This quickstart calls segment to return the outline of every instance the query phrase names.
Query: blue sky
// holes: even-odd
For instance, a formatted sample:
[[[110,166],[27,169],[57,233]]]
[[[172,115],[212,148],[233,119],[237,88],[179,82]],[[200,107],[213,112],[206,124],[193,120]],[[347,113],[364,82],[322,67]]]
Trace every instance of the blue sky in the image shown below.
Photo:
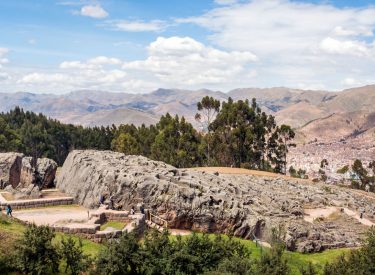
[[[304,89],[326,89],[335,90],[375,83],[375,1],[341,1],[241,0],[203,0],[177,1],[157,0],[62,0],[58,1],[0,0],[0,92],[15,92],[20,91],[62,93],[78,89],[96,89],[137,93],[150,91],[159,87],[191,89],[207,88],[225,91],[239,87],[262,87],[285,86]]]

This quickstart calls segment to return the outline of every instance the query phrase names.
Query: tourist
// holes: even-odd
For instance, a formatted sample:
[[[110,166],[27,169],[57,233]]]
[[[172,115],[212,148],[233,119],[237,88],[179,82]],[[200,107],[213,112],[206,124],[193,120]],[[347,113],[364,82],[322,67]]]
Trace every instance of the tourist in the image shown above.
[[[142,214],[146,213],[144,212],[144,208],[142,204],[140,207],[140,210],[141,214]]]
[[[100,197],[99,201],[100,205],[103,205],[105,200],[103,195],[100,195]]]
[[[360,219],[362,219],[364,215],[365,211],[364,208],[361,208],[360,211]]]
[[[10,205],[8,203],[7,207],[6,212],[8,216],[12,217],[12,209]]]
[[[109,208],[109,209],[113,210],[114,208],[114,203],[113,196],[110,196],[109,201],[110,199]]]
[[[369,192],[370,190],[370,185],[368,184],[366,184],[365,189],[366,192]]]
[[[132,205],[130,212],[131,215],[134,215],[135,213],[134,205],[133,207]]]

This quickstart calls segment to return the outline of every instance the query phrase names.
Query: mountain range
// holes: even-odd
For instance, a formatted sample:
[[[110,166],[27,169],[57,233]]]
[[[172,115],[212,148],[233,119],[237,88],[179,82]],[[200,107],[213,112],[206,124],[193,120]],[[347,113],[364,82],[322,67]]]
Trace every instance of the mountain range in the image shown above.
[[[18,105],[26,110],[43,113],[48,116],[66,123],[78,124],[86,126],[116,125],[130,123],[139,125],[143,123],[147,125],[156,123],[161,115],[168,113],[184,116],[195,125],[194,116],[196,112],[196,105],[206,94],[222,101],[231,97],[236,100],[256,98],[258,103],[264,111],[275,116],[278,122],[288,124],[297,129],[301,141],[307,141],[315,137],[338,138],[362,135],[369,131],[371,136],[375,128],[375,85],[364,86],[337,92],[301,90],[282,87],[268,88],[245,88],[237,89],[227,92],[213,91],[205,89],[197,90],[161,89],[145,94],[114,93],[105,91],[89,90],[80,90],[61,95],[18,92],[19,93],[0,93],[0,111],[7,111]]]

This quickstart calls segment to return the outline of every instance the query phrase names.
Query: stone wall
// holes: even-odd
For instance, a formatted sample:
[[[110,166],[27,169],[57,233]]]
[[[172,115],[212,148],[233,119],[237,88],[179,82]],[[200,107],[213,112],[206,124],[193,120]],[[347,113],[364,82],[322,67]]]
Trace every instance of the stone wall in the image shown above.
[[[8,204],[13,208],[11,209],[19,209],[34,208],[45,207],[63,205],[68,205],[73,204],[73,198],[69,197],[64,198],[43,199],[27,200],[23,200],[11,201],[1,200],[0,203],[0,209],[1,209],[5,210]]]

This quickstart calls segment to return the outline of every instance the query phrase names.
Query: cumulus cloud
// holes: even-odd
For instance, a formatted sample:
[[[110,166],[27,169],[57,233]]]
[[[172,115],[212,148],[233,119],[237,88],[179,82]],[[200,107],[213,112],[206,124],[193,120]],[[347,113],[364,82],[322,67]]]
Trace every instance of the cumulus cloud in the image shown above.
[[[11,78],[10,76],[7,72],[3,71],[2,70],[4,65],[8,63],[9,63],[9,59],[5,57],[6,55],[9,51],[9,49],[0,47],[0,81],[4,81],[9,79]]]
[[[131,21],[127,20],[109,20],[111,21],[107,21],[105,25],[110,27],[111,28],[119,31],[132,32],[159,32],[164,30],[167,26],[166,22],[161,20],[142,21],[142,20]]]
[[[82,6],[80,11],[80,15],[99,19],[104,18],[108,16],[108,13],[99,5],[85,5],[83,6]]]
[[[222,6],[213,9],[199,16],[177,19],[178,23],[196,24],[210,31],[208,38],[213,44],[225,49],[237,51],[250,51],[257,55],[260,61],[257,68],[260,80],[264,74],[268,76],[256,85],[288,85],[297,86],[301,84],[308,86],[318,82],[334,89],[340,88],[341,79],[345,77],[352,66],[369,74],[374,73],[374,60],[368,58],[374,56],[375,37],[373,31],[375,27],[375,6],[356,8],[342,8],[323,3],[316,4],[289,0],[254,0],[250,1],[240,1],[236,5]],[[280,64],[293,69],[289,72],[302,70],[307,67],[312,69],[313,75],[296,79],[295,76],[284,71],[274,71]],[[329,68],[332,76],[328,78],[321,73]]]
[[[107,57],[105,56],[99,56],[88,60],[88,63],[92,64],[103,65],[107,64],[112,65],[118,65],[122,63],[122,61],[120,59]]]
[[[149,54],[148,59],[128,62],[123,65],[123,69],[140,71],[146,73],[151,73],[165,84],[182,86],[180,84],[189,85],[197,85],[221,83],[231,82],[245,74],[249,75],[250,70],[247,66],[258,59],[253,53],[246,51],[223,51],[205,45],[189,37],[158,37],[156,41],[152,42],[147,49]]]
[[[330,54],[352,55],[355,56],[364,57],[369,56],[371,55],[373,50],[371,46],[359,41],[350,40],[342,41],[328,37],[323,40],[320,44],[320,48],[324,51]]]
[[[9,49],[5,48],[1,48],[0,46],[0,65],[3,64],[8,63],[9,61],[5,56],[9,51]]]

